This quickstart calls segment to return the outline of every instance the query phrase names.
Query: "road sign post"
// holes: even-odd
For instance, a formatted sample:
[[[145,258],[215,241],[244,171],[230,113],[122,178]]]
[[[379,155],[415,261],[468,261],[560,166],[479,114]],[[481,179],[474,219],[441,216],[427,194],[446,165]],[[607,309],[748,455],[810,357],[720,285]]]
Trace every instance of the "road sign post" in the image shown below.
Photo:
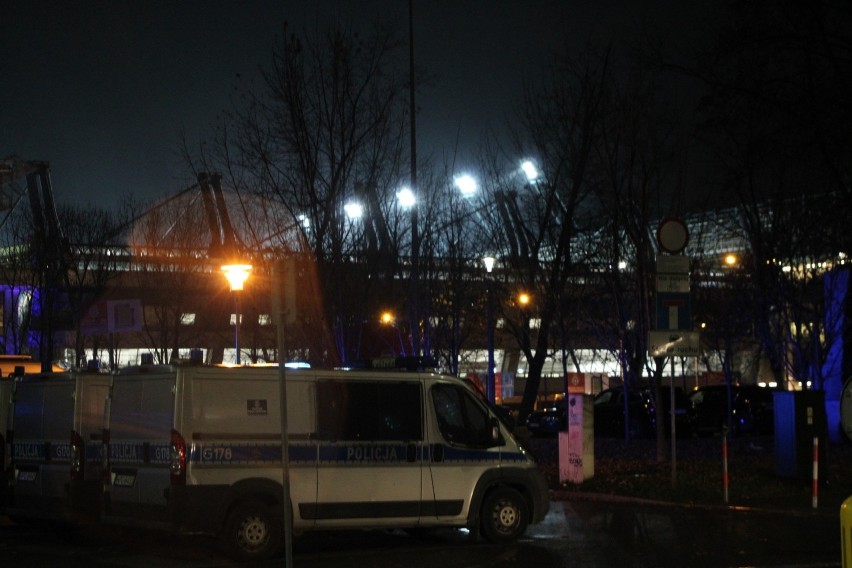
[[[685,223],[679,219],[671,218],[663,221],[659,226],[657,233],[657,240],[661,250],[669,254],[657,257],[656,285],[657,329],[649,333],[648,352],[653,357],[671,357],[670,395],[671,481],[672,486],[676,486],[676,449],[674,377],[675,369],[674,356],[698,356],[700,347],[698,333],[692,332],[690,308],[689,258],[681,254],[688,242],[689,236]]]

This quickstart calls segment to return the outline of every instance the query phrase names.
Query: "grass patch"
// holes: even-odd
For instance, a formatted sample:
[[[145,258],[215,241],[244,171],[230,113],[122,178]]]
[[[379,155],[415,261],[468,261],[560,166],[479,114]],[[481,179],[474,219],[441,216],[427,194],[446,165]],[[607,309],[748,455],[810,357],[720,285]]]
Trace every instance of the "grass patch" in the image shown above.
[[[595,440],[595,461],[594,476],[581,484],[559,483],[558,444],[555,438],[525,440],[525,444],[538,460],[551,488],[556,491],[605,494],[688,504],[724,505],[722,442],[721,437],[677,439],[674,476],[672,469],[670,440],[664,442],[662,460],[658,458],[657,443],[653,440],[635,440],[628,443],[618,439],[600,438]],[[812,501],[810,465],[804,478],[781,477],[776,472],[776,451],[773,437],[743,437],[730,440],[728,450],[728,505],[774,509],[811,509]],[[819,509],[838,511],[841,503],[852,494],[852,443],[828,445],[818,491]]]

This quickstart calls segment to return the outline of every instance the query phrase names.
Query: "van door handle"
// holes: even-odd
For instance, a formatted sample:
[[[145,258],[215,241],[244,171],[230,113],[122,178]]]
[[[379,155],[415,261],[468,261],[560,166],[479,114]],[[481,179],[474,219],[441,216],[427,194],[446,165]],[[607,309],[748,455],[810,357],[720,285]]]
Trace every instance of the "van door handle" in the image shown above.
[[[412,463],[417,461],[417,446],[413,443],[409,443],[406,447],[406,461]]]
[[[432,444],[432,462],[443,462],[443,444]]]

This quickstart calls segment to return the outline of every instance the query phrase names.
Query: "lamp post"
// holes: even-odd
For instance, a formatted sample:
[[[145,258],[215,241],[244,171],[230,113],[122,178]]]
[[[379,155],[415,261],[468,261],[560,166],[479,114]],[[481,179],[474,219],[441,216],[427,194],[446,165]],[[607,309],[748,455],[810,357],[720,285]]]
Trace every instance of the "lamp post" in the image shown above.
[[[516,302],[520,312],[521,320],[521,338],[522,344],[529,345],[530,339],[530,321],[528,309],[532,299],[530,294],[522,291],[517,294],[516,298]]]
[[[416,358],[421,355],[419,280],[419,241],[418,214],[417,207],[412,205],[410,213],[411,219],[411,283],[410,281],[412,308],[411,312],[412,340],[412,348],[413,354]],[[418,191],[416,138],[416,106],[415,97],[416,93],[414,55],[414,29],[413,0],[408,1],[409,29],[409,91],[410,147],[410,180],[412,191]]]
[[[496,259],[490,256],[487,256],[482,259],[486,269],[487,277],[487,344],[488,358],[487,381],[486,387],[488,400],[493,404],[496,402],[496,390],[494,369],[495,365],[494,342],[494,316],[493,293],[492,279],[491,275]]]
[[[235,361],[236,365],[240,365],[239,331],[240,323],[240,315],[239,292],[243,290],[245,281],[246,281],[252,269],[251,264],[230,264],[221,266],[221,268],[230,285],[230,288],[234,295],[235,307]]]
[[[399,340],[401,352],[401,356],[406,357],[406,352],[400,329],[396,322],[396,317],[391,311],[383,311],[380,316],[380,321],[382,325],[395,328]],[[393,339],[390,344],[393,347]],[[392,351],[395,352],[395,347]]]
[[[419,239],[417,205],[417,198],[412,188],[407,186],[400,189],[397,193],[398,204],[405,209],[410,209],[411,227],[411,255],[410,288],[411,307],[410,312],[410,323],[412,346],[412,352],[415,357],[420,355],[421,344],[420,329],[419,284]]]

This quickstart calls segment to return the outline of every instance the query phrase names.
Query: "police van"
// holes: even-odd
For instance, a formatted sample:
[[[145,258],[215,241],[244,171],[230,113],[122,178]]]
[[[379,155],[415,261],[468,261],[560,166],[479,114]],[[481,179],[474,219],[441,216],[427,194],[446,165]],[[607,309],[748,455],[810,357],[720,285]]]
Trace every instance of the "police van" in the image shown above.
[[[15,516],[58,518],[69,520],[89,520],[97,518],[102,500],[102,436],[105,405],[110,383],[110,375],[101,374],[46,373],[25,376],[14,381],[9,431],[11,491],[5,512]]]
[[[457,378],[422,372],[286,370],[290,504],[294,531],[351,528],[469,527],[495,543],[520,538],[528,524],[542,521],[549,507],[547,486],[535,463],[472,388]],[[107,477],[104,519],[125,522],[160,521],[182,531],[218,534],[230,553],[242,559],[265,558],[277,552],[284,538],[282,500],[283,486],[279,372],[277,368],[187,366],[176,368],[132,368],[113,376],[106,440]]]

